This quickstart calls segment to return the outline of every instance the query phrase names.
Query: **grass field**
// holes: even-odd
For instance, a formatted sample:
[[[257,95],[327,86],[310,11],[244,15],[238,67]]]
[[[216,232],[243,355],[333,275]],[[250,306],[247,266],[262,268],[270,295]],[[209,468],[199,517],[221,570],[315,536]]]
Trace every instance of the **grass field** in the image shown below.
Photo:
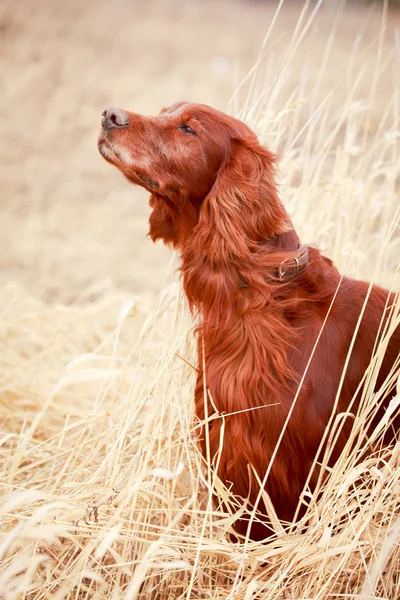
[[[167,1],[131,2],[25,0],[0,4],[0,51],[3,76],[1,133],[0,408],[1,491],[0,506],[0,599],[150,599],[310,600],[398,600],[400,596],[400,447],[359,460],[367,443],[362,434],[384,390],[371,391],[389,334],[400,322],[400,303],[394,308],[390,328],[378,347],[365,380],[361,413],[356,415],[353,441],[322,486],[319,499],[307,495],[308,513],[301,523],[285,533],[277,524],[276,537],[268,544],[231,544],[228,535],[235,513],[246,508],[232,504],[231,513],[211,502],[214,489],[229,502],[229,492],[210,474],[197,449],[192,399],[195,370],[193,327],[174,270],[179,262],[168,250],[146,239],[148,210],[145,191],[131,187],[97,155],[96,140],[102,110],[110,104],[149,114],[177,99],[202,101],[242,117],[257,130],[261,140],[280,155],[280,190],[303,242],[319,245],[345,273],[399,290],[400,132],[400,12],[357,3],[323,2]],[[388,422],[383,419],[368,442],[378,448]],[[390,408],[392,416],[400,408],[399,364],[387,385],[398,379],[398,393]]]

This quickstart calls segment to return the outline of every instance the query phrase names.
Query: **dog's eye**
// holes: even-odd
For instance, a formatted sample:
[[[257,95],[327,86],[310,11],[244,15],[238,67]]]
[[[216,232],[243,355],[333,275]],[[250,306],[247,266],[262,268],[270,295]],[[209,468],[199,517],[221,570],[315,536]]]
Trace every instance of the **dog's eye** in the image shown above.
[[[196,133],[190,126],[185,124],[181,124],[179,127],[179,130],[183,132],[184,134],[189,135],[195,136],[197,135]]]

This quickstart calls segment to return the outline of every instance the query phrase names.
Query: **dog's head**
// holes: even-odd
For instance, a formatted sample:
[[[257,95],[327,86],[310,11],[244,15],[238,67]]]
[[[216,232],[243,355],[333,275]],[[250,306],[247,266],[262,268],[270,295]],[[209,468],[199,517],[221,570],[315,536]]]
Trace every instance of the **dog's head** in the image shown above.
[[[245,227],[250,228],[247,234],[255,243],[277,232],[277,220],[281,219],[283,214],[277,201],[273,173],[274,156],[260,145],[254,132],[242,122],[205,105],[184,102],[180,102],[162,110],[158,116],[150,117],[110,107],[103,114],[101,131],[98,144],[99,151],[106,160],[119,168],[129,181],[145,188],[151,193],[150,205],[153,209],[150,219],[150,235],[153,240],[162,239],[166,243],[180,248],[196,228],[201,226],[203,237],[207,230],[218,229],[226,243],[226,251],[233,250],[233,245],[237,244],[238,229]]]

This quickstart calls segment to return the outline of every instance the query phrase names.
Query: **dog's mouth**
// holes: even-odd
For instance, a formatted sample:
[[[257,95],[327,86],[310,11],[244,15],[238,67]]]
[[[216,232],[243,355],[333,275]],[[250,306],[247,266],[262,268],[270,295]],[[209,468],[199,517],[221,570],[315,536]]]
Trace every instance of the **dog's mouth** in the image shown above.
[[[129,165],[123,152],[119,148],[108,141],[104,135],[100,135],[98,142],[98,148],[100,153],[104,159],[115,166],[120,169],[130,182],[146,188],[151,192],[160,188],[160,184],[153,179]]]
[[[105,135],[100,135],[98,142],[98,149],[103,158],[109,162],[118,166],[123,162],[118,154],[117,148],[111,145],[104,136]]]

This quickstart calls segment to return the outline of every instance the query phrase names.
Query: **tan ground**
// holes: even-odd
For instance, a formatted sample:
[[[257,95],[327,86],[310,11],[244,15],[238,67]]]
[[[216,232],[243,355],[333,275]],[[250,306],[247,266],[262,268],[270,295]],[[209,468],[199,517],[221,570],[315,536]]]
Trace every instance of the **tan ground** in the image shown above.
[[[225,110],[236,85],[254,63],[264,36],[271,22],[277,2],[153,0],[145,2],[122,0],[22,0],[3,3],[0,10],[2,89],[1,95],[2,115],[0,122],[1,181],[0,284],[13,279],[22,282],[30,292],[51,300],[72,301],[115,285],[151,300],[159,289],[171,255],[168,250],[146,239],[148,212],[146,193],[131,186],[97,155],[96,143],[101,111],[110,104],[152,114],[171,101],[186,99],[208,103]],[[336,84],[355,43],[364,51],[380,30],[380,10],[352,3],[341,19],[330,66],[321,84],[321,97]],[[315,85],[324,48],[340,3],[333,0],[325,3],[296,57],[297,68],[285,74],[291,87],[299,79],[306,59],[308,77],[303,96]],[[266,50],[267,59],[286,49],[303,2],[285,2]],[[376,120],[384,110],[395,74],[389,68],[381,80],[377,95]],[[393,47],[393,26],[400,23],[400,13],[391,13],[384,52]],[[372,79],[375,48],[367,65],[364,88],[366,95]],[[339,108],[343,96],[339,88],[333,99]]]

